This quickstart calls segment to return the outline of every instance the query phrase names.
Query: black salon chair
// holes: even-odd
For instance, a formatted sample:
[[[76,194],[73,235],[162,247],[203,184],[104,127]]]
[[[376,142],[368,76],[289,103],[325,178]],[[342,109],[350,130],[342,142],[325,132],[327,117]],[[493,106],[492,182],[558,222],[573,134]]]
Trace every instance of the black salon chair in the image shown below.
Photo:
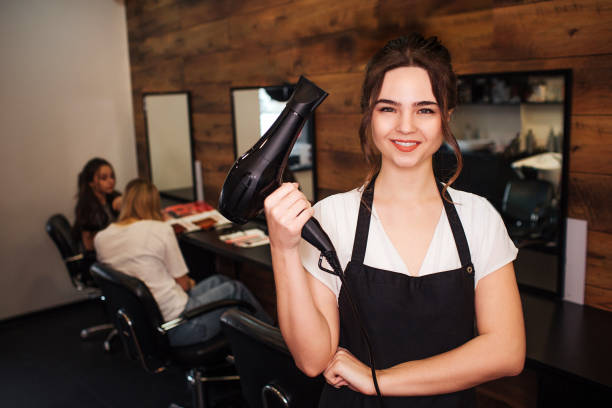
[[[89,297],[94,298],[101,298],[100,291],[96,286],[89,272],[89,268],[95,261],[95,253],[82,251],[78,243],[73,237],[70,224],[66,217],[61,214],[55,214],[49,218],[46,224],[46,230],[58,249],[67,269],[71,281],[74,287],[79,291],[87,292]],[[99,332],[109,331],[104,343],[104,347],[106,351],[110,351],[111,347],[111,341],[117,333],[112,324],[106,323],[86,328],[81,330],[80,334],[81,338],[86,339]]]
[[[317,406],[324,381],[322,376],[311,378],[302,373],[296,366],[283,339],[279,329],[263,322],[254,317],[239,310],[229,310],[221,316],[222,327],[230,343],[239,375],[244,398],[246,399],[250,408],[273,408],[277,407],[308,408]]]
[[[244,301],[232,300],[223,300],[207,304],[183,314],[177,319],[165,322],[156,302],[148,288],[141,280],[127,275],[104,264],[94,263],[91,269],[93,279],[101,289],[106,299],[107,309],[113,320],[128,356],[132,359],[139,361],[145,370],[152,373],[160,372],[170,365],[178,366],[187,372],[187,379],[192,389],[194,407],[202,408],[209,405],[205,385],[214,381],[235,381],[240,379],[236,374],[229,345],[222,333],[209,340],[189,346],[173,346],[169,344],[167,332],[197,316],[220,308],[239,307],[254,311],[253,307]]]
[[[507,182],[502,203],[502,214],[508,228],[508,233],[518,246],[524,246],[528,244],[539,243],[544,244],[555,240],[557,218],[557,212],[553,203],[554,199],[554,187],[549,181],[534,179],[518,179]]]

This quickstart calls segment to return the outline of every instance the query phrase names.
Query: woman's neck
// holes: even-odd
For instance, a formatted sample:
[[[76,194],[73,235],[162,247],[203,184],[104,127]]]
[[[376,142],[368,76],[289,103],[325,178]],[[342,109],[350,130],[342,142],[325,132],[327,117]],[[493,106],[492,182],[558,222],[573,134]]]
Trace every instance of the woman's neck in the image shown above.
[[[386,167],[384,162],[376,181],[375,189],[377,201],[380,200],[386,202],[401,202],[407,204],[419,204],[430,200],[439,198],[436,182],[431,163],[425,163],[421,166],[415,168],[405,169],[390,165]]]
[[[140,221],[140,219],[132,217],[130,217],[116,222],[116,224],[117,224],[122,226],[129,225],[138,221]]]

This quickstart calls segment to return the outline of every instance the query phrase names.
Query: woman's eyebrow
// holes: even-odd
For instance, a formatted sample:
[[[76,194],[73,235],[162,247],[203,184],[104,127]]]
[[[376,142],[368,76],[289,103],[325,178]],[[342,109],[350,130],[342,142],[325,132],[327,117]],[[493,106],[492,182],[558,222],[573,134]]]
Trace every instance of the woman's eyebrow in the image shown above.
[[[379,99],[375,101],[374,105],[381,103],[389,104],[392,105],[397,106],[401,105],[400,103],[392,100],[386,99]]]
[[[386,99],[377,99],[374,105],[381,103],[387,104],[395,106],[401,106],[401,103],[392,100]],[[429,101],[425,100],[426,101],[421,101],[413,103],[413,107],[418,107],[432,105],[438,105],[437,103],[433,101]]]
[[[433,105],[437,105],[437,103],[433,101],[422,101],[414,103],[414,106],[418,107],[423,106]]]

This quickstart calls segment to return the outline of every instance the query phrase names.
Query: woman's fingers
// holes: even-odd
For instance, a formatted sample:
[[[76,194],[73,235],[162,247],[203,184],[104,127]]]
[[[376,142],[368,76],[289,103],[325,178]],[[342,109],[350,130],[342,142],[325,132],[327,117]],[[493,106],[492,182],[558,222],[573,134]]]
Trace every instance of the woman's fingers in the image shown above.
[[[284,183],[276,190],[265,199],[264,204],[268,226],[268,230],[271,242],[275,246],[287,248],[293,248],[297,246],[301,238],[300,233],[303,226],[309,218],[313,215],[314,211],[305,196],[297,188],[297,183]]]
[[[295,191],[300,191],[297,188],[297,183],[284,183],[273,192],[269,195],[268,195],[264,201],[264,209],[270,209],[276,207],[286,196]]]

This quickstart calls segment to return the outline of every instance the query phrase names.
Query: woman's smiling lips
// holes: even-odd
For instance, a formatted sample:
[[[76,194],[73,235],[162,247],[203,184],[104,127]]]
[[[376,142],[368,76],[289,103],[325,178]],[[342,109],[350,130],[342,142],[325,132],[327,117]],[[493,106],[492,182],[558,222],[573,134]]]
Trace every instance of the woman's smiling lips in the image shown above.
[[[411,140],[402,140],[394,139],[396,140],[391,140],[391,141],[396,148],[402,152],[410,152],[414,150],[418,147],[420,143],[419,141]]]

